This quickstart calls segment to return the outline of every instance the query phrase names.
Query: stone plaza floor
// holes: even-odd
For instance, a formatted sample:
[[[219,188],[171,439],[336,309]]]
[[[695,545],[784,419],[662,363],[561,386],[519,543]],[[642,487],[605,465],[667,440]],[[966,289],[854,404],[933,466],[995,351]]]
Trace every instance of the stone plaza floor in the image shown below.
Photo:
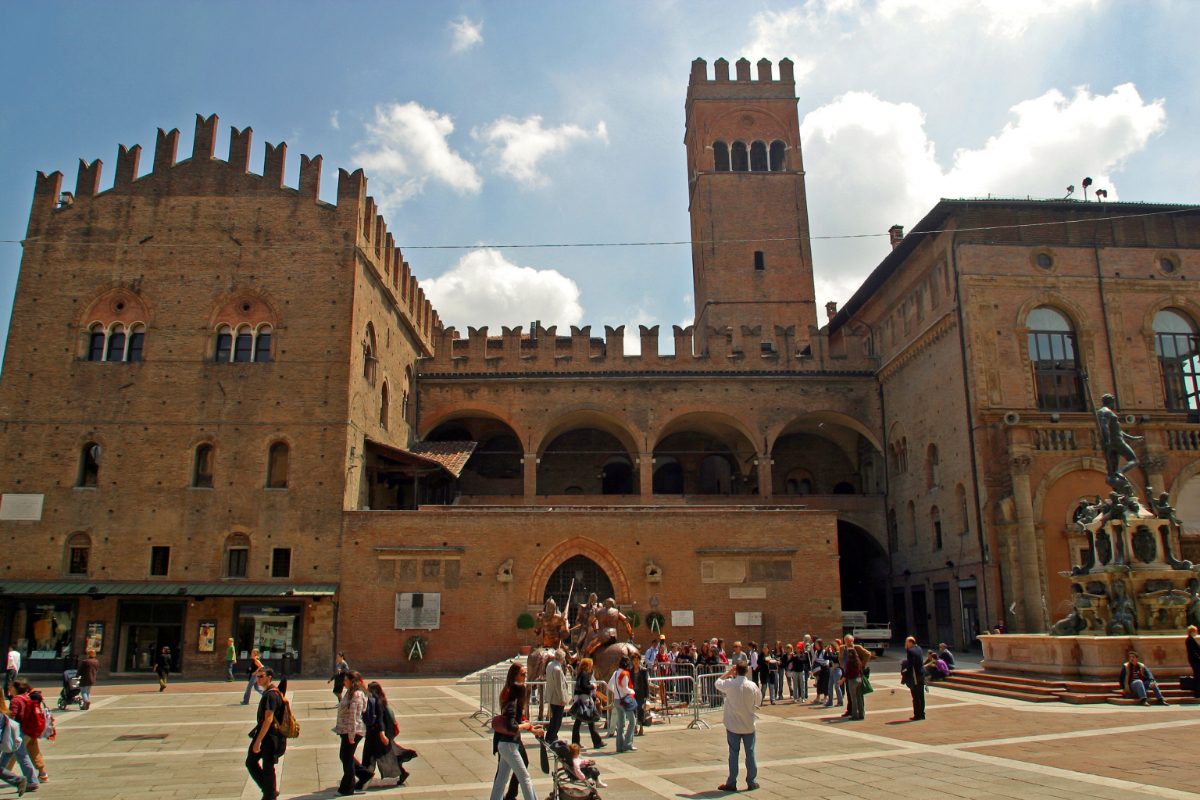
[[[846,722],[826,708],[786,703],[763,707],[758,726],[759,800],[778,798],[830,799],[965,798],[1200,798],[1200,707],[1124,707],[1021,703],[935,687],[929,696],[927,721],[911,723],[908,691],[877,668],[864,722]],[[33,797],[99,800],[137,797],[242,800],[259,796],[243,765],[256,705],[240,706],[242,683],[176,681],[161,695],[151,677],[137,684],[108,682],[96,688],[91,710],[58,712],[58,739],[43,746],[50,778]],[[368,798],[487,798],[495,768],[490,735],[471,714],[477,709],[477,691],[447,678],[381,680],[399,717],[402,743],[420,751],[406,787],[370,785]],[[615,755],[610,746],[593,753],[610,788],[601,791],[605,800],[723,797],[714,788],[725,779],[726,739],[719,712],[704,717],[712,728],[688,730],[686,717],[650,727],[636,740],[637,752]],[[293,680],[288,690],[303,731],[282,762],[281,798],[334,798],[340,770],[334,733],[335,698],[322,680]],[[526,734],[539,799],[548,796],[551,782],[537,767],[535,742]],[[45,692],[50,702],[57,698],[57,687]],[[16,792],[0,786],[0,799]]]

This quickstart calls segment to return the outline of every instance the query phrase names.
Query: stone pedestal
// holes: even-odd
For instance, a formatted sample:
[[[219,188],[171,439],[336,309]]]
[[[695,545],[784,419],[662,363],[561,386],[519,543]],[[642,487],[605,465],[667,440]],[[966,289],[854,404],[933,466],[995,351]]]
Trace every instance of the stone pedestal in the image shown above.
[[[1042,634],[992,634],[979,636],[985,654],[982,664],[985,671],[1014,672],[1068,680],[1084,679],[1117,681],[1129,650],[1135,650],[1159,680],[1192,674],[1186,660],[1184,635],[1086,636],[1050,636]]]

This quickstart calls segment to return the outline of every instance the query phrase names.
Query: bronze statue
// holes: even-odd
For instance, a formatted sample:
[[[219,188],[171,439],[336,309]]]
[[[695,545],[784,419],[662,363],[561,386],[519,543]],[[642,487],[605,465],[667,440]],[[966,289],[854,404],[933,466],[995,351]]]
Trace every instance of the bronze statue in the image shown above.
[[[1115,580],[1112,585],[1113,596],[1111,602],[1111,615],[1107,631],[1108,635],[1137,635],[1136,609],[1133,599],[1129,597],[1125,580]]]
[[[1096,414],[1101,440],[1101,445],[1105,456],[1107,473],[1106,481],[1112,488],[1124,488],[1129,486],[1129,481],[1125,476],[1128,471],[1139,464],[1137,456],[1128,443],[1129,440],[1139,440],[1143,437],[1127,434],[1122,430],[1120,420],[1116,410],[1116,398],[1111,394],[1104,394],[1101,400],[1101,408],[1097,410]],[[1125,463],[1121,464],[1123,458]]]
[[[596,619],[602,607],[598,600],[598,596],[594,592],[589,594],[586,602],[579,605],[575,625],[571,627],[570,632],[572,636],[578,635],[578,652],[586,654],[588,646],[594,637],[597,629]]]
[[[561,646],[564,639],[570,634],[565,617],[558,611],[556,601],[552,598],[547,598],[543,611],[537,614],[534,633],[541,636],[540,646],[529,654],[527,661],[527,679],[531,681],[542,680],[547,663],[554,658],[555,651]]]

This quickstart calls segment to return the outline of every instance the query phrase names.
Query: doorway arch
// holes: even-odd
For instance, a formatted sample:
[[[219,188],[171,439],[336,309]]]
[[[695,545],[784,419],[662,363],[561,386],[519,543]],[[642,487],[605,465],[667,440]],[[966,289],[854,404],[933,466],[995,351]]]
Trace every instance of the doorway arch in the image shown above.
[[[544,601],[546,588],[553,573],[569,559],[580,555],[585,556],[597,565],[608,578],[611,583],[614,598],[620,604],[628,604],[634,601],[630,585],[625,572],[609,550],[598,542],[584,537],[575,537],[559,543],[548,552],[539,562],[534,570],[528,587],[527,601],[530,606],[540,606]]]
[[[550,574],[543,592],[543,601],[552,597],[565,612],[568,594],[573,606],[586,599],[588,594],[594,592],[601,601],[614,595],[614,588],[611,580],[600,565],[585,555],[575,555],[565,561]]]
[[[837,525],[842,608],[847,611],[867,611],[869,622],[887,622],[887,593],[889,584],[890,562],[887,553],[869,532],[852,523],[839,519]]]

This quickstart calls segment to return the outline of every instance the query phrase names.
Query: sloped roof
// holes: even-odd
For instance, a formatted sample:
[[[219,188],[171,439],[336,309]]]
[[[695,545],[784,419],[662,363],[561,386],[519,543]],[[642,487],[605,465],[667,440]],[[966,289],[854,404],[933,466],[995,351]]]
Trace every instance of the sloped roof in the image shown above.
[[[410,449],[412,453],[436,462],[457,479],[477,446],[477,442],[471,441],[461,441],[459,442],[425,442],[415,443]]]

